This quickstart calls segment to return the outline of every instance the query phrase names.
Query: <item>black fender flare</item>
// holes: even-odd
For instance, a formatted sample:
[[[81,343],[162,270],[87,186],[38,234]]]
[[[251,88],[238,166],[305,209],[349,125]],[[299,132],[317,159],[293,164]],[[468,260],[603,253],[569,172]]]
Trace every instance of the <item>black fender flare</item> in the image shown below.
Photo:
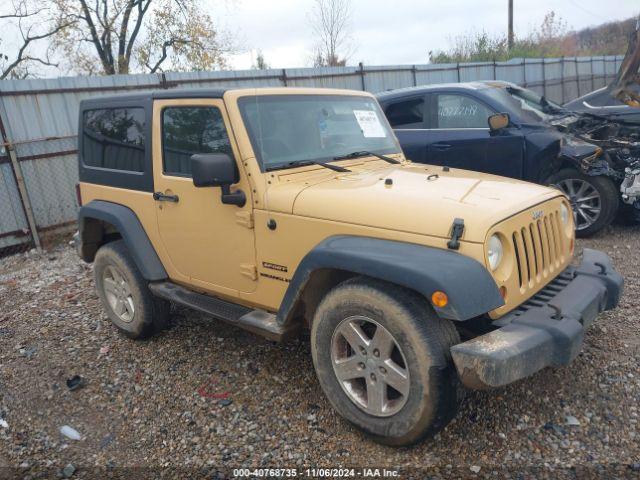
[[[168,276],[153,246],[136,214],[128,207],[111,202],[99,200],[93,200],[79,209],[78,218],[81,257],[88,262],[92,262],[102,239],[100,234],[97,238],[94,232],[89,231],[91,220],[97,220],[107,222],[117,229],[125,243],[143,277],[147,280],[154,281],[166,279]]]
[[[312,273],[320,269],[334,269],[372,277],[409,288],[425,296],[429,302],[433,292],[439,290],[445,292],[449,299],[448,305],[443,308],[432,306],[441,318],[462,321],[482,315],[505,304],[494,280],[485,267],[474,259],[452,251],[410,243],[357,236],[333,236],[322,241],[303,258],[293,275],[278,312],[278,321],[286,324]]]

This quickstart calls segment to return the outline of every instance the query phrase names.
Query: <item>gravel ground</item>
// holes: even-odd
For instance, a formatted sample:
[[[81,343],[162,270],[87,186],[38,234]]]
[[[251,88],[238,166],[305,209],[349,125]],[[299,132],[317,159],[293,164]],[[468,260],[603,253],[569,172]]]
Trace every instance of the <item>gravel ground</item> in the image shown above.
[[[484,477],[551,478],[633,477],[640,475],[639,415],[640,383],[640,228],[617,226],[596,238],[578,244],[606,251],[626,278],[626,290],[619,309],[603,314],[587,334],[583,351],[569,368],[548,369],[506,388],[485,392],[469,392],[456,419],[439,435],[412,448],[395,449],[374,444],[340,418],[329,407],[314,376],[308,338],[280,346],[188,310],[176,307],[171,328],[148,341],[134,342],[118,334],[108,320],[94,292],[91,266],[82,263],[68,245],[40,255],[33,252],[0,260],[0,466],[0,478],[52,478],[63,476],[90,478],[121,473],[134,479],[145,475],[229,477],[234,467],[389,467],[416,478]],[[65,380],[79,374],[85,384],[74,392],[68,389]],[[72,441],[59,433],[65,424],[76,430],[82,439]],[[131,477],[131,467],[141,468]]]

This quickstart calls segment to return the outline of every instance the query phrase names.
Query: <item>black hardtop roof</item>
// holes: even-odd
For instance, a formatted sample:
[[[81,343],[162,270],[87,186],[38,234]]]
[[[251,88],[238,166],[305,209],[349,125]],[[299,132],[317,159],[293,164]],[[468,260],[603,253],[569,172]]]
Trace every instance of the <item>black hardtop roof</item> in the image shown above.
[[[181,89],[166,89],[135,93],[127,93],[104,96],[95,97],[81,101],[81,107],[88,107],[131,104],[134,105],[148,103],[155,99],[201,98],[222,98],[225,92],[232,89],[228,88],[209,89],[211,88],[198,88],[188,89],[185,88]]]

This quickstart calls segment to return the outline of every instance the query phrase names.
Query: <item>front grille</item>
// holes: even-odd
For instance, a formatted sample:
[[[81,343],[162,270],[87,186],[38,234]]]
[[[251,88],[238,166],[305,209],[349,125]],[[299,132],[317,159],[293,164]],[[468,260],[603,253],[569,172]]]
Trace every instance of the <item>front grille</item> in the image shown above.
[[[512,239],[516,260],[519,283],[521,290],[533,289],[542,282],[546,282],[550,275],[554,274],[562,265],[564,247],[561,233],[559,216],[558,212],[554,211],[512,232]]]

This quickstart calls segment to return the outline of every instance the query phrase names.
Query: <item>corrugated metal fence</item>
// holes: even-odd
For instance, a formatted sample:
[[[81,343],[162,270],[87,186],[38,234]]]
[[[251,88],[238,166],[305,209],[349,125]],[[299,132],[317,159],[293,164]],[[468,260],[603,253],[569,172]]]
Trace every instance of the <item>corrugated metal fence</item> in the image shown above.
[[[74,186],[77,181],[76,138],[79,101],[85,98],[122,92],[173,88],[214,87],[307,86],[343,88],[376,92],[424,84],[494,79],[506,80],[532,89],[561,104],[608,84],[615,76],[623,56],[575,57],[536,59],[517,59],[505,62],[425,65],[283,69],[248,71],[175,73],[23,80],[4,80],[0,82],[0,201],[0,254],[39,244],[39,234],[75,223],[77,208]]]

